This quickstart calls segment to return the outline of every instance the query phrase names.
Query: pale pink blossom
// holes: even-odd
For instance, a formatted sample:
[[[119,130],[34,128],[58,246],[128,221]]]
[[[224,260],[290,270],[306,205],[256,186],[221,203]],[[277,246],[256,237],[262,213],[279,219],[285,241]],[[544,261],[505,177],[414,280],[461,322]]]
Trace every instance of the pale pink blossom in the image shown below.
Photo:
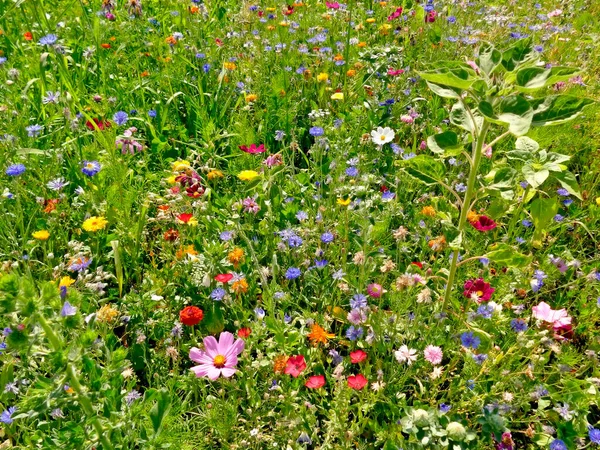
[[[218,343],[214,336],[205,337],[203,341],[205,350],[201,350],[195,347],[191,348],[189,356],[192,361],[200,364],[191,368],[197,377],[207,377],[212,380],[216,380],[221,375],[227,378],[234,375],[238,361],[237,357],[243,350],[245,345],[243,339],[237,339],[234,343],[234,335],[229,332],[221,332]]]
[[[437,346],[429,345],[424,349],[424,358],[433,365],[437,365],[441,363],[443,356],[443,352],[441,348]]]

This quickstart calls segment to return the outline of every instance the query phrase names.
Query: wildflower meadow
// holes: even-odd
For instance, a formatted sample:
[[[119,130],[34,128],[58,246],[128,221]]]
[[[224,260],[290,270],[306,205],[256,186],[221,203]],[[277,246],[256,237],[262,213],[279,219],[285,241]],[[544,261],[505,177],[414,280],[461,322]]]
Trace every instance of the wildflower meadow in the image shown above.
[[[0,449],[183,449],[344,449],[553,450],[600,449],[600,5],[596,0],[401,0],[397,1],[147,0],[0,0]]]

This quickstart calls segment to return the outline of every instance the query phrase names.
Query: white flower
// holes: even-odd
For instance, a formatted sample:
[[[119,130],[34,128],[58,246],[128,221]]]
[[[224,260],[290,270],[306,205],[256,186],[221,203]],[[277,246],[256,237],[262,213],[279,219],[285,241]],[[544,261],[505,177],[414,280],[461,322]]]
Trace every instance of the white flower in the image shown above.
[[[395,132],[391,128],[387,127],[383,128],[379,127],[375,130],[371,131],[371,137],[373,142],[378,145],[381,146],[393,140],[395,136]]]
[[[417,350],[413,349],[409,349],[406,345],[402,345],[399,350],[395,351],[394,354],[398,362],[402,363],[406,362],[409,366],[410,365],[417,360]]]

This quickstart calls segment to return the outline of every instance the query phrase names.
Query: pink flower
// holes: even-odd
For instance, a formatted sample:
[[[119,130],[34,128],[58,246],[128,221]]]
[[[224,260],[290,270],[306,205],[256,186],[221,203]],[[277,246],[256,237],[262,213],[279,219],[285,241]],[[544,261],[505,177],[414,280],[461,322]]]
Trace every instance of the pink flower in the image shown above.
[[[473,298],[479,303],[490,300],[491,296],[495,290],[495,289],[491,287],[489,283],[487,283],[481,278],[478,279],[468,280],[464,283],[464,288],[463,295],[468,298]]]
[[[403,9],[402,7],[398,7],[390,16],[387,17],[388,21],[391,21],[401,16]]]
[[[193,361],[200,364],[191,368],[197,377],[207,377],[212,380],[216,380],[221,375],[227,378],[231,377],[236,371],[235,367],[238,362],[237,356],[243,351],[245,345],[243,339],[237,339],[234,343],[234,336],[229,332],[221,332],[218,343],[214,336],[205,337],[203,341],[205,350],[204,351],[194,347],[190,350],[189,357]]]
[[[479,231],[489,231],[495,229],[497,226],[496,222],[492,219],[484,215],[479,215],[478,220],[470,222],[473,227]]]
[[[297,356],[292,356],[288,359],[284,373],[290,375],[296,379],[300,374],[306,367],[305,359],[303,355],[295,355]]]
[[[252,154],[262,153],[266,151],[264,144],[260,144],[258,147],[256,144],[251,144],[249,147],[245,145],[240,145],[239,148],[243,151],[247,153]]]
[[[385,291],[381,285],[376,283],[372,283],[367,286],[367,292],[370,297],[375,298],[380,298]]]
[[[429,345],[424,349],[424,358],[429,362],[434,365],[440,364],[442,360],[443,356],[443,352],[441,348],[437,346]]]
[[[322,375],[315,375],[310,377],[309,378],[304,385],[308,388],[315,389],[322,388],[325,384],[325,377]]]
[[[394,70],[396,69],[389,68],[387,74],[390,76],[396,76],[400,75],[404,73],[404,70],[402,69]]]
[[[553,310],[546,302],[542,302],[532,308],[533,316],[534,318],[542,320],[552,325],[554,330],[556,339],[562,339],[566,338],[569,339],[573,338],[572,318],[570,317],[565,309],[557,310]]]
[[[357,374],[359,375],[352,375],[348,377],[347,382],[348,386],[353,389],[357,390],[361,390],[365,387],[368,382],[365,377],[361,374]]]
[[[364,308],[355,308],[350,311],[347,316],[348,321],[354,325],[358,325],[365,322],[367,320],[367,316],[366,312]]]
[[[340,4],[337,2],[326,2],[326,7],[330,9],[334,9],[336,10],[340,8]]]
[[[367,353],[364,351],[359,349],[359,350],[352,351],[350,354],[351,363],[355,364],[364,361],[367,357]]]

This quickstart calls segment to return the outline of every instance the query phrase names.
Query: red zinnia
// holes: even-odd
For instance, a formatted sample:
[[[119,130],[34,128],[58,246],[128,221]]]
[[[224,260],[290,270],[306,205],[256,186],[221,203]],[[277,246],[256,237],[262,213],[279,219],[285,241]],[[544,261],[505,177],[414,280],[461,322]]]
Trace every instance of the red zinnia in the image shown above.
[[[258,146],[255,144],[251,144],[249,147],[245,145],[240,145],[239,148],[243,151],[247,153],[252,154],[262,153],[266,151],[266,150],[263,143]]]
[[[292,376],[296,379],[300,374],[306,367],[305,359],[303,355],[297,355],[289,358],[286,364],[286,367],[284,373]]]
[[[496,228],[497,226],[496,222],[492,219],[484,215],[479,215],[478,220],[471,222],[470,222],[473,227],[480,231],[488,231]]]
[[[351,363],[355,363],[353,364],[359,363],[363,361],[367,358],[367,353],[362,350],[359,349],[352,352],[350,354]]]
[[[348,386],[353,389],[358,390],[362,390],[366,385],[368,383],[366,379],[362,374],[357,374],[359,375],[352,375],[348,377],[347,382]]]
[[[188,306],[180,311],[180,319],[181,323],[187,326],[193,326],[198,324],[203,318],[203,311],[199,308],[195,306]]]
[[[308,388],[315,389],[322,388],[325,384],[325,377],[322,375],[315,375],[310,377],[309,378],[304,385]]]
[[[240,328],[237,333],[238,337],[245,339],[249,337],[251,333],[251,328],[247,327],[243,327],[245,328]]]
[[[229,273],[224,273],[226,274],[219,274],[214,278],[217,282],[226,283],[230,281],[233,277],[233,275]]]
[[[489,283],[487,283],[481,278],[478,279],[468,280],[464,283],[464,288],[463,295],[468,298],[474,298],[475,296],[477,302],[480,303],[485,301],[489,301],[495,289],[491,287]]]

